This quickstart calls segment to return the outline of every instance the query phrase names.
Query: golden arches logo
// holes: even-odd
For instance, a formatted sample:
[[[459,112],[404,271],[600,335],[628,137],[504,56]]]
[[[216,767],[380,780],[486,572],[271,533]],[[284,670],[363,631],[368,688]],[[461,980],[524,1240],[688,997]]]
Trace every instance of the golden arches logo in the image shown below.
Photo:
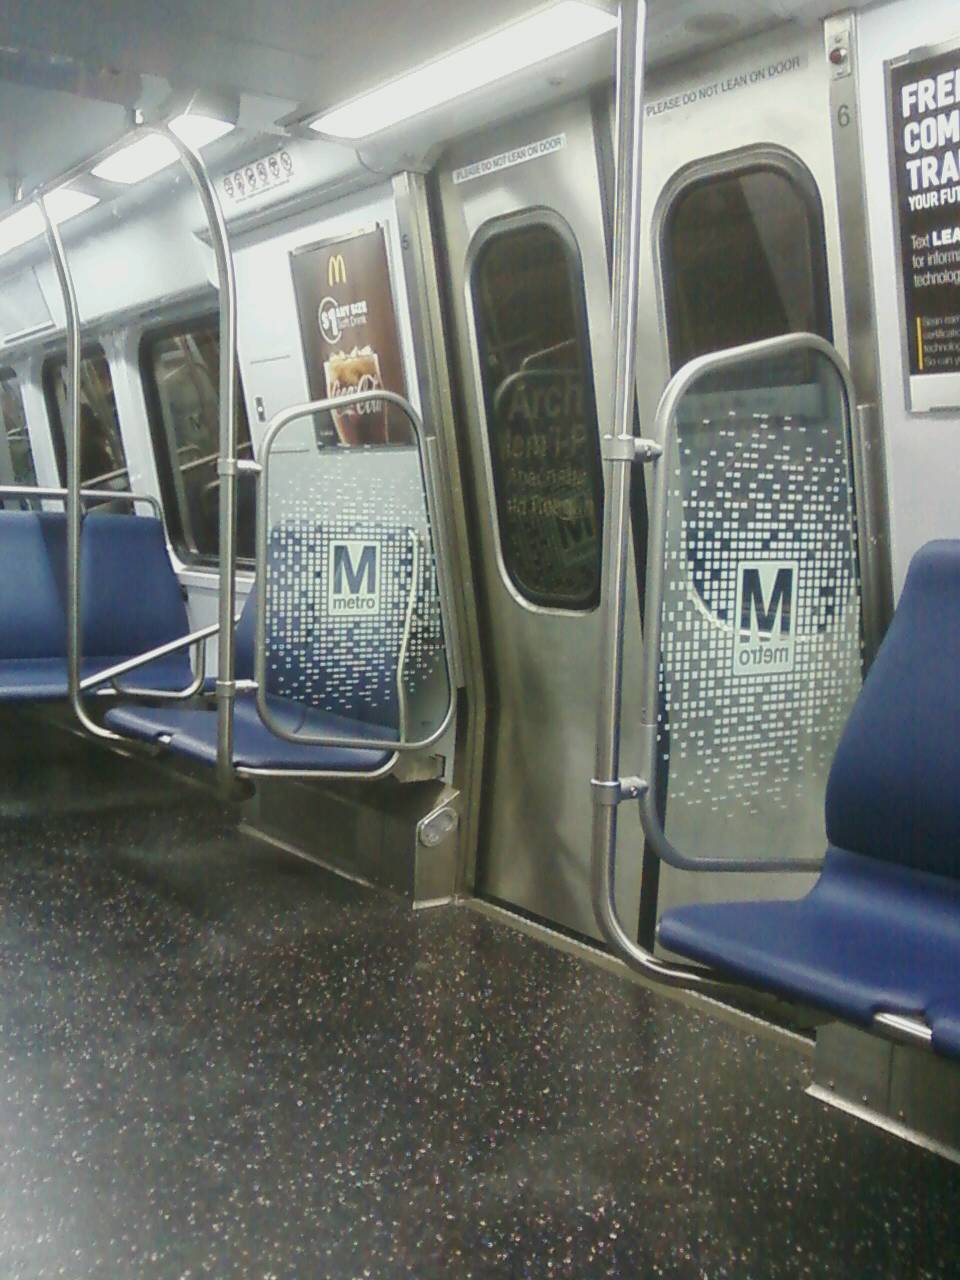
[[[346,284],[347,280],[347,276],[345,262],[342,254],[336,254],[331,256],[328,262],[328,285],[332,287],[337,284]]]

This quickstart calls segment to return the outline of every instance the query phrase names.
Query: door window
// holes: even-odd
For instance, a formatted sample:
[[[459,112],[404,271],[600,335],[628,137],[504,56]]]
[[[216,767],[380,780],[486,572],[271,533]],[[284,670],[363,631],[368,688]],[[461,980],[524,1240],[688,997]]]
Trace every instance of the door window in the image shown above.
[[[220,336],[216,315],[189,320],[146,336],[141,350],[141,364],[146,388],[152,434],[171,539],[181,559],[189,563],[213,563],[217,560],[220,486],[217,468],[219,453],[219,382]],[[253,560],[255,524],[254,482],[249,475],[238,479],[238,558]],[[240,458],[252,457],[251,437],[242,392],[238,387],[237,406],[237,451]]]
[[[13,369],[0,369],[0,418],[6,438],[7,456],[0,455],[3,465],[0,469],[0,479],[3,483],[35,487],[37,480],[23,401],[18,378]]]
[[[109,364],[102,348],[92,347],[82,353],[79,369],[81,484],[84,488],[129,492],[130,484]],[[43,380],[61,484],[66,485],[66,450],[64,426],[67,416],[67,362],[65,353],[48,358],[43,367]]]
[[[832,341],[822,209],[813,178],[801,167],[758,161],[725,171],[691,179],[678,193],[667,210],[663,232],[663,266],[671,364],[674,372],[698,356],[788,333],[811,332]]]
[[[471,275],[492,476],[503,568],[518,595],[534,606],[575,611],[593,610],[599,603],[602,506],[602,474],[594,387],[580,255],[571,232],[559,218],[545,212],[499,221],[483,232]]]

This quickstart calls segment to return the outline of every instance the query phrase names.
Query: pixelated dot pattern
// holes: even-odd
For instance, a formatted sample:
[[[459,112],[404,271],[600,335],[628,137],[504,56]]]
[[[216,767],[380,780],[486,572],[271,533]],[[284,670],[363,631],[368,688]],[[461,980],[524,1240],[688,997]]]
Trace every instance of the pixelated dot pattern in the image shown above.
[[[304,454],[297,468],[295,486],[273,477],[268,501],[267,662],[269,692],[295,703],[394,729],[399,727],[396,675],[415,563],[417,567],[416,593],[404,667],[404,681],[412,723],[423,726],[422,696],[441,678],[446,687],[445,652],[431,535],[420,469],[408,466],[364,468],[362,451],[332,448]],[[344,540],[378,544],[380,606],[375,616],[341,616],[330,612],[328,593],[331,545]]]
[[[832,756],[862,680],[862,655],[855,517],[846,424],[741,410],[679,423],[670,476],[663,613],[659,743],[668,772],[667,826],[672,812],[700,810],[704,830],[719,831],[724,822],[751,812],[796,813],[801,791],[813,788],[822,796]],[[738,565],[763,560],[798,562],[795,610],[795,658],[792,672],[754,677],[733,675]],[[718,850],[728,856],[762,856],[763,848]],[[718,853],[717,845],[691,853]]]

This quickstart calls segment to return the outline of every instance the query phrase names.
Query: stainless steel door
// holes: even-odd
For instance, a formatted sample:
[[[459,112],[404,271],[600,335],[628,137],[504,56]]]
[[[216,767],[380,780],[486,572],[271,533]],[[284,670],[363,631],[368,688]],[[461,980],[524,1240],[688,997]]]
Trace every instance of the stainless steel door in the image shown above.
[[[594,125],[588,100],[575,101],[458,143],[445,158],[438,174],[464,413],[460,427],[470,470],[467,487],[478,562],[476,567],[491,704],[483,787],[476,891],[584,934],[596,935],[588,886],[591,811],[589,785],[594,754],[599,626],[596,593],[600,526],[599,435],[609,421],[612,381],[609,273]],[[623,877],[618,893],[623,918],[637,920],[640,870],[637,859]],[[633,812],[624,814],[624,839],[640,847],[639,821]]]

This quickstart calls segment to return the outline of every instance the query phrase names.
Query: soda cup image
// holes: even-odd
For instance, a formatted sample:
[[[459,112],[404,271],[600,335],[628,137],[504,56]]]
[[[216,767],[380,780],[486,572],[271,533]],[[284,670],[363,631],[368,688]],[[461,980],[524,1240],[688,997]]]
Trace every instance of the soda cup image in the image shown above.
[[[369,347],[356,348],[349,353],[335,352],[324,364],[328,398],[338,398],[361,392],[382,390],[379,356]],[[348,446],[388,444],[387,415],[385,401],[372,399],[368,402],[331,412],[340,442]]]

